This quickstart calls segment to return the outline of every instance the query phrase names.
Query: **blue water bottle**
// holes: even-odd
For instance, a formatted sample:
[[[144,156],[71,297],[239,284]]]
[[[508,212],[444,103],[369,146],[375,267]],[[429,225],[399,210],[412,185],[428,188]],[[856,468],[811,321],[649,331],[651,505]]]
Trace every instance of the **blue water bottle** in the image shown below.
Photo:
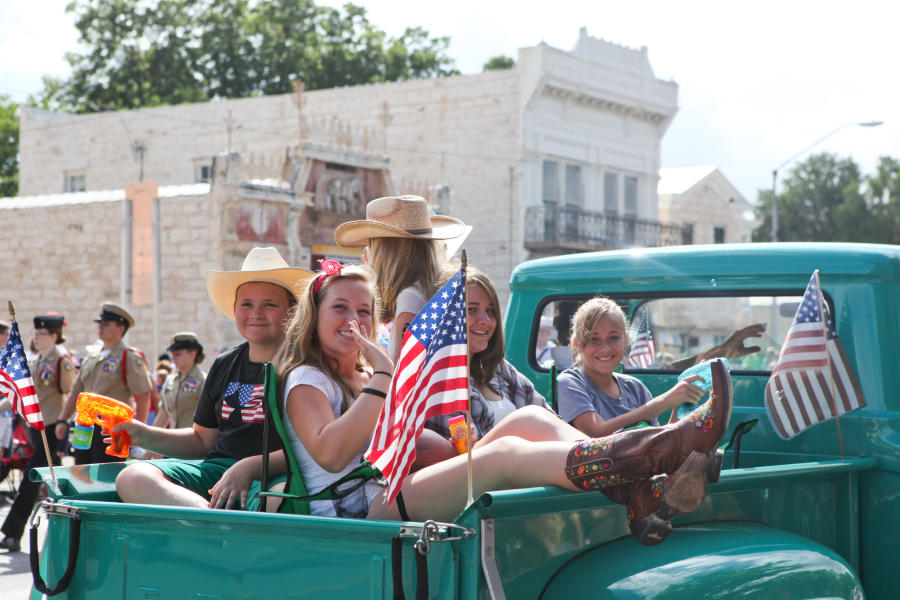
[[[691,383],[707,392],[710,390],[712,385],[711,364],[712,360],[721,360],[730,372],[731,368],[729,361],[723,357],[716,357],[702,362],[684,371],[678,376],[677,380],[680,381],[693,376],[698,375],[702,377],[702,381],[695,381]],[[691,413],[696,406],[688,402],[680,405],[677,409],[677,416],[679,419]]]

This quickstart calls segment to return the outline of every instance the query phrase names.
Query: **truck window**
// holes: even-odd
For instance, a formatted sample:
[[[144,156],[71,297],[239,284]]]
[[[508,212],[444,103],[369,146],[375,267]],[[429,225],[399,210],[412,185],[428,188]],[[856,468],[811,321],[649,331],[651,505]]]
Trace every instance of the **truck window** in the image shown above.
[[[623,309],[628,320],[630,342],[624,366],[624,372],[657,371],[680,371],[691,365],[697,356],[717,348],[736,332],[755,324],[762,324],[766,329],[760,337],[748,337],[743,343],[745,348],[759,347],[758,351],[739,356],[728,356],[734,371],[770,371],[776,363],[783,342],[802,297],[798,295],[784,296],[728,296],[644,298],[612,297]],[[569,331],[572,314],[589,296],[553,298],[541,307],[540,327],[533,334],[536,362],[540,367],[548,368],[555,363],[560,369],[570,367]],[[547,323],[552,323],[553,328],[547,333]]]

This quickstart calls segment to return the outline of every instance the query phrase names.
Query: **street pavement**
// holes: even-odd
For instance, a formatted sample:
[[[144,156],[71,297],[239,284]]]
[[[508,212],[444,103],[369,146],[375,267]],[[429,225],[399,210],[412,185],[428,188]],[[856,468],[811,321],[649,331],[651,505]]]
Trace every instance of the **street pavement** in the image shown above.
[[[26,600],[29,596],[32,589],[32,578],[29,559],[29,531],[27,527],[21,542],[21,551],[11,553],[0,549],[0,600]],[[21,471],[14,471],[9,477],[0,483],[0,522],[4,521],[12,504],[12,499],[8,494],[17,488]],[[40,514],[39,539],[42,545],[46,534],[47,522],[46,515]]]

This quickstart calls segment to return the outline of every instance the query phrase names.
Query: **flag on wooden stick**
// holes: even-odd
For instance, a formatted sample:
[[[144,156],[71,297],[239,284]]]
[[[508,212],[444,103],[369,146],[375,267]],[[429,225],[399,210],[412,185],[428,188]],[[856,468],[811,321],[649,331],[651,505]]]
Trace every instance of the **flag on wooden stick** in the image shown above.
[[[30,372],[17,322],[13,319],[7,344],[0,354],[0,394],[5,395],[12,400],[13,407],[26,421],[29,425],[39,430],[44,430],[44,423],[34,383]]]
[[[811,278],[783,345],[777,362],[767,383],[765,393],[767,414],[775,430],[782,439],[790,439],[814,425],[839,416],[866,405],[865,400],[854,372],[837,337],[833,320],[822,297],[817,269]]]
[[[415,443],[423,429],[425,420],[433,416],[468,410],[468,364],[465,289],[466,276],[464,268],[459,270],[435,295],[414,318],[405,332],[391,386],[370,445],[365,456],[389,480],[388,501],[393,502],[415,458]]]

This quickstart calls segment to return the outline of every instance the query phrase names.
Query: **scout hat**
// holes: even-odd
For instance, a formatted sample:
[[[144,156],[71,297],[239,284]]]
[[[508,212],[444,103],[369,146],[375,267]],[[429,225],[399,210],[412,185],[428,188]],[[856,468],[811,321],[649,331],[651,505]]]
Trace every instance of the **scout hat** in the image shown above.
[[[35,316],[33,320],[35,329],[42,329],[57,328],[61,329],[65,324],[65,320],[63,316],[58,313],[47,313],[43,315]]]
[[[238,287],[247,282],[262,282],[271,283],[284,287],[292,296],[297,297],[297,284],[302,280],[312,276],[313,272],[303,269],[290,267],[274,247],[255,247],[249,252],[244,260],[240,271],[209,271],[206,276],[207,290],[214,303],[221,312],[230,319],[234,321],[234,304]]]
[[[11,328],[11,324],[7,321],[0,319],[0,332],[4,332],[9,330]]]
[[[125,325],[129,328],[133,327],[135,322],[133,317],[124,308],[112,303],[103,303],[101,307],[101,313],[93,322],[110,321]]]
[[[446,240],[460,237],[465,231],[465,224],[458,219],[449,216],[431,215],[425,199],[418,196],[405,195],[378,198],[369,202],[366,207],[366,219],[346,222],[338,226],[334,233],[336,244],[345,247],[366,247],[370,238],[390,237]]]
[[[185,349],[196,349],[199,353],[203,353],[203,348],[199,341],[196,333],[188,331],[175,333],[171,339],[171,343],[166,350],[170,352]]]

